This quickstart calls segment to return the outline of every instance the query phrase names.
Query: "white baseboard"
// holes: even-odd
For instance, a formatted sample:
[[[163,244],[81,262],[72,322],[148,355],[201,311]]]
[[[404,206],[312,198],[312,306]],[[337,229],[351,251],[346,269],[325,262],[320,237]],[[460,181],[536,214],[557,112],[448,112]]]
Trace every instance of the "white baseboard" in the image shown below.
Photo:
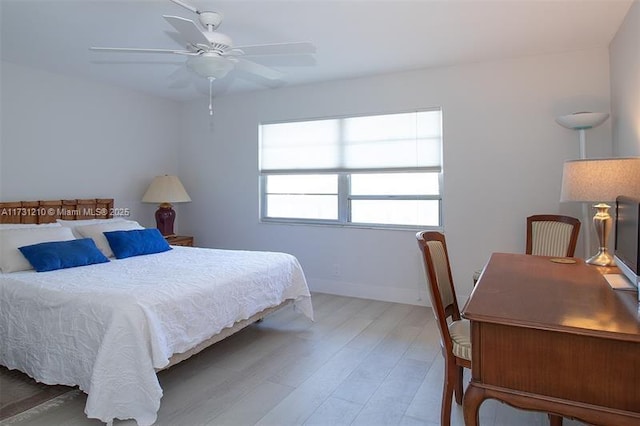
[[[311,291],[315,292],[332,294],[336,295],[392,302],[422,306],[430,306],[429,297],[426,289],[422,290],[392,287],[386,287],[360,284],[347,282],[308,278],[308,284]]]

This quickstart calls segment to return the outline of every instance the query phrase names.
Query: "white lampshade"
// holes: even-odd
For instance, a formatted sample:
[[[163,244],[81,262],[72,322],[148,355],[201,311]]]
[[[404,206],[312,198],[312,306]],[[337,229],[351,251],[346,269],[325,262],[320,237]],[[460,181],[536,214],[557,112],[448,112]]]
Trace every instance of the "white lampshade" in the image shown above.
[[[561,193],[560,201],[591,202],[612,202],[620,195],[635,197],[640,197],[640,157],[631,157],[627,158],[618,158],[575,160],[564,162]]]
[[[556,118],[556,122],[566,128],[575,130],[588,129],[599,126],[601,124],[609,117],[608,113],[579,112],[578,112],[562,116]]]
[[[143,197],[141,202],[150,203],[171,203],[190,202],[191,199],[177,176],[169,175],[155,177]]]

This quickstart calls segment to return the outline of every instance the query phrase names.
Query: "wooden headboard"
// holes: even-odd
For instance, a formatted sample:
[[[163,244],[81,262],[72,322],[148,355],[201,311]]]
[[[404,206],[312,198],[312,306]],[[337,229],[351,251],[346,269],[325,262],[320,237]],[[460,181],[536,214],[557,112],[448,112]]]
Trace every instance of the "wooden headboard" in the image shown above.
[[[0,223],[27,224],[41,224],[54,222],[58,219],[73,220],[88,219],[109,218],[113,217],[114,199],[74,199],[68,200],[28,201],[4,202],[0,202]]]

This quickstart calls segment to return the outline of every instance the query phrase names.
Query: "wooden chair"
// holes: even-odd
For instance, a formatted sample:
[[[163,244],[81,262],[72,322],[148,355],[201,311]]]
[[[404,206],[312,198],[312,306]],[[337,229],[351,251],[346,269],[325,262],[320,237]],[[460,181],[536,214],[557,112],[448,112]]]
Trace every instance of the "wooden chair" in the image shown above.
[[[450,426],[452,397],[454,392],[457,404],[461,404],[463,396],[463,368],[471,368],[471,350],[470,327],[469,321],[461,318],[452,277],[446,244],[444,235],[438,232],[423,231],[416,234],[418,244],[423,254],[424,264],[428,280],[428,285],[434,314],[440,331],[442,352],[445,363],[445,369],[441,411],[441,426]]]
[[[546,256],[565,257],[573,257],[574,255],[581,224],[579,220],[570,216],[546,214],[542,215],[534,215],[527,217],[526,224],[526,254]],[[474,272],[473,277],[473,283],[476,284],[482,272],[482,268]]]
[[[428,285],[433,311],[440,331],[442,352],[445,362],[445,369],[441,410],[441,426],[450,426],[452,399],[454,392],[457,405],[461,404],[463,397],[463,368],[471,368],[471,334],[469,321],[461,317],[452,277],[445,237],[441,232],[423,231],[416,234],[418,245],[423,254],[423,259],[428,281]],[[552,414],[548,414],[550,426],[562,426],[563,417]]]
[[[548,214],[534,215],[527,217],[526,254],[544,256],[573,257],[574,255],[581,224],[580,220],[571,216]],[[564,419],[560,416],[549,414],[550,426],[561,426]]]
[[[568,257],[573,257],[574,255],[581,224],[578,219],[569,216],[545,214],[546,215],[534,215],[527,217],[526,254],[547,256]]]

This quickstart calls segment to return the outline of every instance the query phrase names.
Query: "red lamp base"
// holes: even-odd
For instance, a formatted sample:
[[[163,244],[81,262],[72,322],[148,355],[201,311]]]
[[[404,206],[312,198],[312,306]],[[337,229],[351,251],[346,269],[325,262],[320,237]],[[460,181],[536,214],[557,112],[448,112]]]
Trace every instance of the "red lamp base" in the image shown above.
[[[175,235],[173,231],[176,214],[174,210],[172,209],[172,205],[168,203],[162,203],[159,207],[155,214],[155,216],[157,227],[163,236],[171,236]]]

